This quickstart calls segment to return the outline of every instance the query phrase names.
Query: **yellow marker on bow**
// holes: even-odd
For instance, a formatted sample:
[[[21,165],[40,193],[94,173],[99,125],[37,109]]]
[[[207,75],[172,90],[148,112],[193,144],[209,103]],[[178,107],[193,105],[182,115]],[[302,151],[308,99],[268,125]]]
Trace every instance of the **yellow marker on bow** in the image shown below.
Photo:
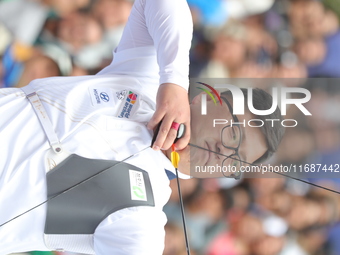
[[[178,151],[177,153],[174,147],[174,145],[172,145],[171,160],[172,163],[175,168],[178,168],[178,164],[180,160],[180,155],[179,157]]]

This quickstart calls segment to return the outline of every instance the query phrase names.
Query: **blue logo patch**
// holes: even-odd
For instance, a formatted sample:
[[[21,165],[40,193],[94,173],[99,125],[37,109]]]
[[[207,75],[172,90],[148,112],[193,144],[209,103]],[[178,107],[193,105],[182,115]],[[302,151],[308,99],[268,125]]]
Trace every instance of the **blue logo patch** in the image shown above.
[[[101,93],[100,94],[100,98],[105,102],[109,102],[110,99],[107,93],[103,92]]]

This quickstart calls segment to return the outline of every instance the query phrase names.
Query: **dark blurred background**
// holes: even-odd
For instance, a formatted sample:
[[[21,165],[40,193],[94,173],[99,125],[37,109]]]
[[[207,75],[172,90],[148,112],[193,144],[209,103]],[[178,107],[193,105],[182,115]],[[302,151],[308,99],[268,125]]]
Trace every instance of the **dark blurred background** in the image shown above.
[[[329,166],[340,163],[339,107],[340,103],[339,85],[340,69],[340,32],[339,28],[340,0],[188,0],[193,15],[194,31],[191,53],[190,78],[284,78],[290,81],[282,86],[303,86],[312,92],[312,98],[306,107],[314,114],[307,118],[295,109],[289,109],[286,118],[298,119],[299,126],[288,129],[277,154],[266,163],[274,164],[321,164]],[[192,254],[202,255],[340,255],[339,195],[296,181],[284,178],[254,178],[237,181],[229,179],[194,179],[181,181]],[[134,1],[123,0],[0,0],[0,87],[19,87],[27,85],[33,79],[54,76],[71,76],[95,74],[111,62],[113,49],[117,46]],[[175,180],[170,182],[174,189],[170,200],[164,209],[170,221],[166,226],[165,255],[186,255],[176,184]],[[340,191],[340,183],[338,178],[311,178],[311,182]],[[305,78],[316,82],[303,83]],[[30,252],[34,254],[49,254],[45,252]]]

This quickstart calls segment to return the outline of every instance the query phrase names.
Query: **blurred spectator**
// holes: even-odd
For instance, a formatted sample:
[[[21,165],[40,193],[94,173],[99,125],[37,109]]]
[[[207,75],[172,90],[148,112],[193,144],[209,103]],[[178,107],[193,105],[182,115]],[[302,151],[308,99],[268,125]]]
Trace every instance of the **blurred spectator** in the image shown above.
[[[307,65],[308,75],[310,77],[340,77],[340,54],[339,50],[340,40],[340,30],[334,34],[329,36],[326,38],[313,38],[301,40],[297,42],[296,47],[296,51],[299,58]]]
[[[289,12],[289,14],[291,25],[291,31],[297,41],[294,47],[298,57],[307,66],[308,76],[311,77],[340,77],[339,61],[340,57],[338,47],[340,43],[339,21],[334,12],[325,9],[321,2],[309,0],[299,0],[292,2]]]
[[[16,85],[16,87],[21,87],[25,86],[31,81],[35,79],[41,78],[45,78],[54,76],[58,76],[60,75],[60,71],[58,66],[54,60],[46,56],[40,55],[42,56],[36,56],[31,58],[23,63],[23,70],[18,81]]]
[[[91,1],[92,0],[41,0],[40,2],[52,10],[58,15],[56,16],[62,17],[66,16],[80,9],[88,7]]]
[[[246,41],[247,32],[245,27],[241,23],[235,22],[229,23],[223,27],[219,29],[213,34],[211,35],[214,39],[213,40],[213,50],[211,54],[211,58],[207,65],[205,69],[201,71],[200,77],[207,78],[223,78],[234,77],[235,72],[241,67],[246,59],[247,54]]]
[[[98,0],[94,3],[93,10],[93,14],[95,18],[99,21],[104,30],[104,39],[108,41],[110,46],[111,50],[114,50],[117,46],[121,36],[123,32],[124,26],[129,16],[132,6],[132,0]]]
[[[111,48],[108,42],[103,41],[103,31],[100,24],[94,17],[87,13],[80,12],[71,13],[63,18],[58,25],[56,37],[62,49],[64,49],[73,59],[75,65],[88,70],[95,69],[101,70],[103,59],[111,57]]]
[[[324,35],[323,26],[323,20],[325,15],[325,11],[322,4],[318,1],[311,0],[309,1],[301,0],[291,1],[290,9],[288,13],[290,18],[291,30],[294,37],[299,39],[309,37],[319,37]]]
[[[3,59],[3,72],[0,76],[3,83],[3,86],[7,87],[16,86],[21,87],[26,85],[34,79],[43,78],[60,75],[60,71],[58,66],[56,62],[52,59],[44,54],[40,50],[30,47],[26,47],[19,44],[13,44],[8,47],[4,54]]]

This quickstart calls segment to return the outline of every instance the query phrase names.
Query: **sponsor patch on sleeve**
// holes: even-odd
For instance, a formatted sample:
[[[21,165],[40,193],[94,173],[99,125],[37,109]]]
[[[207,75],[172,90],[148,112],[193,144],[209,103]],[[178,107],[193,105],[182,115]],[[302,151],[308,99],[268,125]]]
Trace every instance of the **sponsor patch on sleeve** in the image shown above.
[[[89,92],[91,97],[92,105],[95,107],[108,107],[116,105],[116,104],[118,101],[117,96],[115,96],[113,91],[112,90],[112,89],[105,87],[98,87],[92,86],[90,87],[89,88]]]
[[[121,105],[117,115],[118,118],[125,118],[129,119],[137,110],[138,109],[139,101],[140,100],[139,95],[129,90],[127,90],[123,100],[122,99],[123,103]]]

